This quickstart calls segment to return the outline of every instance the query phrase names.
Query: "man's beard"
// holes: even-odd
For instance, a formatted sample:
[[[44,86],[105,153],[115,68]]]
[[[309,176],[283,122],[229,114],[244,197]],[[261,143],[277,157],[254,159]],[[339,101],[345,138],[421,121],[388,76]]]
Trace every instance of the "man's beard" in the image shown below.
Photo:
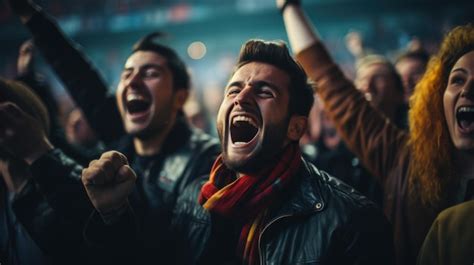
[[[284,122],[274,125],[270,125],[265,128],[265,132],[268,132],[263,137],[263,141],[259,142],[251,157],[244,161],[229,160],[226,154],[226,151],[224,151],[222,156],[224,164],[230,169],[236,172],[248,174],[255,173],[268,166],[275,163],[278,156],[283,150],[284,148],[283,144],[286,138],[288,125],[288,121],[286,119]],[[222,150],[226,149],[223,145]]]
[[[158,135],[162,134],[167,128],[171,122],[175,122],[176,121],[172,121],[172,118],[170,113],[165,113],[165,115],[162,114],[162,116],[156,120],[152,120],[148,126],[147,126],[141,130],[130,134],[133,137],[141,140],[144,141],[155,138]],[[177,118],[176,116],[175,119]]]

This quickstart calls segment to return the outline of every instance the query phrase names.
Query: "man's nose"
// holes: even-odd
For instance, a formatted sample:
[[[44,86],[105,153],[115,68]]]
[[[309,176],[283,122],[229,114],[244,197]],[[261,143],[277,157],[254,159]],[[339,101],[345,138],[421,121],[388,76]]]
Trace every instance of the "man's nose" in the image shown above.
[[[235,98],[234,104],[237,105],[243,105],[250,104],[253,96],[252,89],[250,86],[246,86],[241,90]]]
[[[127,87],[134,88],[135,88],[142,83],[142,79],[140,75],[140,73],[133,73],[129,78],[126,83]]]

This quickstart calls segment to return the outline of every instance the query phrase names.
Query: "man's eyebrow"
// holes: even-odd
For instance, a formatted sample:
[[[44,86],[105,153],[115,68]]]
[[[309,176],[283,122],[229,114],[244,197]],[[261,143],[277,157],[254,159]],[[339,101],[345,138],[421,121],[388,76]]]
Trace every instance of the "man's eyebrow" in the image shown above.
[[[243,82],[241,81],[234,81],[232,82],[227,85],[226,85],[225,89],[228,89],[229,87],[236,86],[241,87]]]
[[[166,68],[162,65],[153,63],[149,63],[147,64],[142,65],[138,68],[143,69],[155,68],[157,69],[161,71],[162,71]],[[133,67],[126,67],[122,70],[125,71],[129,71],[133,70]]]
[[[270,82],[262,80],[254,82],[252,84],[253,87],[258,87],[267,86],[274,90],[277,94],[281,93],[282,88]],[[236,81],[229,83],[226,87],[227,90],[230,87],[236,86],[241,87],[243,86],[243,81]]]

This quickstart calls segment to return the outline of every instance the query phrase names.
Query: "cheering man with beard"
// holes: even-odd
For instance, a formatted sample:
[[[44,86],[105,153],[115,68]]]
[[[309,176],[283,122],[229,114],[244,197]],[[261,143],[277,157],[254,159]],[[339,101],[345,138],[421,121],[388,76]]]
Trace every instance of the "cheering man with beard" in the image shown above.
[[[225,89],[225,95],[217,117],[217,125],[222,147],[222,153],[215,162],[209,176],[190,185],[179,198],[174,213],[172,227],[175,251],[164,257],[175,264],[381,264],[390,264],[392,260],[392,242],[389,225],[374,205],[350,187],[321,171],[302,159],[298,143],[306,128],[308,113],[313,102],[312,92],[304,72],[292,58],[283,43],[252,40],[243,45],[236,69]],[[131,212],[127,199],[136,177],[128,165],[124,156],[116,154],[109,167],[92,166],[83,170],[82,181],[95,208],[100,212],[108,212],[114,221],[106,224],[97,217],[89,223],[84,234],[124,247],[132,242],[130,238],[125,238],[125,231],[133,231]]]

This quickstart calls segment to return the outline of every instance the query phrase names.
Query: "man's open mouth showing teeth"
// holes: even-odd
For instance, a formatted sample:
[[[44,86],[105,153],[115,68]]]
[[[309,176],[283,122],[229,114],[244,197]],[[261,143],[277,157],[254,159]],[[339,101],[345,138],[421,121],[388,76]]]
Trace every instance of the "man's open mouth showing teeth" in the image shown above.
[[[464,130],[467,131],[474,131],[474,107],[469,107],[466,106],[458,108],[458,109],[456,113],[456,118],[460,127]]]
[[[247,116],[240,115],[233,117],[230,127],[230,131],[231,139],[234,144],[245,144],[249,142],[254,139],[257,134],[258,130],[258,126],[256,122],[251,118]]]
[[[133,94],[129,94],[126,98],[126,106],[129,113],[132,114],[144,112],[148,110],[151,104],[150,100],[149,100],[144,97],[140,95]]]

